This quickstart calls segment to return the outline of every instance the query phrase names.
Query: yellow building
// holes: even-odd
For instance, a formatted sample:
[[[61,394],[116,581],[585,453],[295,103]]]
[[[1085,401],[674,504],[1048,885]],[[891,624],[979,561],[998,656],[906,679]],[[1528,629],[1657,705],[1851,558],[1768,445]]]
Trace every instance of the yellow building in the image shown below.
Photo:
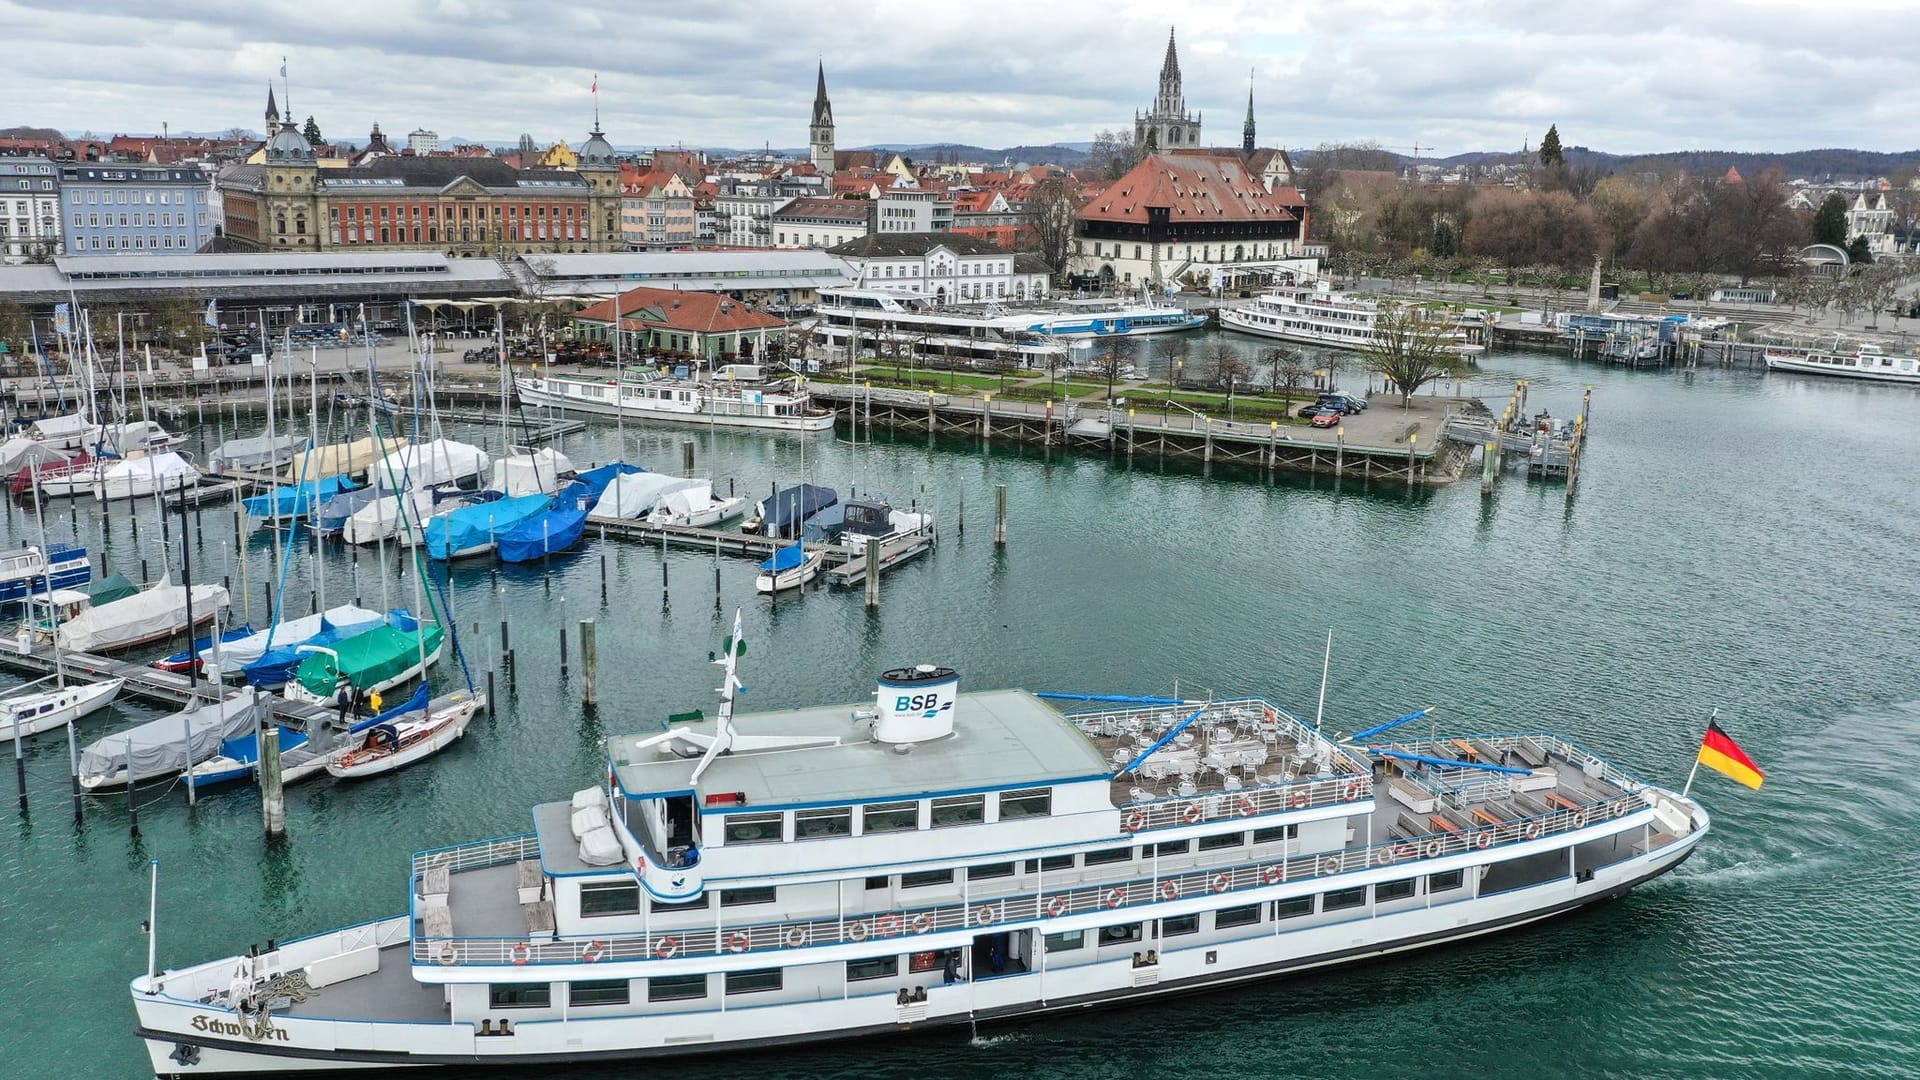
[[[531,163],[532,167],[572,170],[578,168],[580,159],[578,154],[571,149],[565,141],[560,141],[545,150]],[[527,167],[529,163],[523,162],[522,166]]]

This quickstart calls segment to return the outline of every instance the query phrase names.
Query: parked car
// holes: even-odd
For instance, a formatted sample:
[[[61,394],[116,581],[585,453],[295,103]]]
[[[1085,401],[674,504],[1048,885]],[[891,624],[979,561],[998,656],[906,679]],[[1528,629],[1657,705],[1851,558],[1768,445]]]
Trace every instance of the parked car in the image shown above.
[[[1319,404],[1326,404],[1331,403],[1341,405],[1347,413],[1352,414],[1365,410],[1368,406],[1368,401],[1364,398],[1349,394],[1336,392],[1334,393],[1323,393],[1319,395],[1317,400]]]
[[[1337,426],[1344,418],[1345,414],[1341,412],[1332,410],[1324,410],[1311,417],[1311,426],[1318,428],[1329,428]]]
[[[1302,407],[1296,414],[1299,418],[1310,419],[1324,412],[1329,412],[1339,415],[1346,415],[1359,411],[1343,401],[1324,399]]]

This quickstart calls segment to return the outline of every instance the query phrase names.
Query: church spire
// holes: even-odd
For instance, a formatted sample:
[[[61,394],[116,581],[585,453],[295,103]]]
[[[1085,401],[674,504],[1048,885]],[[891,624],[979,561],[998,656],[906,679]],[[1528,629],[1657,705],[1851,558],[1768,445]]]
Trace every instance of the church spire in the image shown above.
[[[1175,28],[1170,27],[1167,49],[1160,76],[1163,82],[1180,79],[1180,71],[1177,56],[1175,37]]]
[[[824,79],[824,63],[820,60],[817,72],[816,96],[813,105],[812,126],[831,126],[833,122],[830,103]]]
[[[265,121],[267,132],[267,137],[270,138],[279,125],[280,116],[271,82],[269,80],[269,90],[265,113]]]
[[[816,92],[809,129],[809,157],[819,174],[831,177],[835,167],[834,134],[834,123],[824,79],[824,65],[822,60],[817,69]]]
[[[1247,111],[1243,127],[1243,150],[1247,153],[1252,153],[1256,146],[1256,131],[1252,82],[1254,74],[1250,73],[1249,89]]]

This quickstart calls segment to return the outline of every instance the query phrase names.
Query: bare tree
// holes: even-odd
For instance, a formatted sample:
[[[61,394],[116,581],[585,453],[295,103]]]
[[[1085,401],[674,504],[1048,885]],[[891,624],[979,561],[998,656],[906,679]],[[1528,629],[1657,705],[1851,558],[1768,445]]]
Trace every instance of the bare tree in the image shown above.
[[[1261,360],[1267,370],[1269,389],[1280,391],[1283,397],[1283,410],[1290,412],[1293,393],[1301,381],[1307,377],[1311,369],[1297,350],[1285,347],[1273,346],[1262,349]]]
[[[1034,247],[1050,268],[1056,282],[1066,273],[1075,233],[1080,202],[1075,186],[1065,178],[1052,176],[1037,185],[1023,207],[1023,219],[1033,238]]]
[[[1877,317],[1883,312],[1890,311],[1901,290],[1909,282],[1911,273],[1902,262],[1887,260],[1868,265],[1855,274],[1865,307],[1869,313],[1868,329],[1877,328]]]
[[[1416,307],[1400,304],[1382,305],[1376,319],[1374,336],[1360,354],[1362,364],[1368,370],[1382,375],[1402,397],[1403,408],[1409,407],[1411,397],[1423,387],[1439,379],[1457,374],[1466,367],[1465,359],[1438,325],[1422,317]]]
[[[1122,130],[1105,130],[1096,134],[1088,154],[1088,167],[1097,171],[1108,180],[1118,180],[1143,158],[1141,148],[1135,145],[1130,134]]]
[[[1252,367],[1245,359],[1239,347],[1224,339],[1216,339],[1208,344],[1204,351],[1204,373],[1207,384],[1211,387],[1224,387],[1226,394],[1226,405],[1231,416],[1235,386],[1245,385],[1252,371]]]
[[[1183,364],[1189,354],[1190,346],[1179,334],[1156,339],[1154,345],[1155,356],[1164,364],[1170,393],[1176,381],[1184,381],[1179,378],[1184,374]]]
[[[1112,334],[1098,340],[1095,358],[1095,370],[1105,378],[1107,385],[1107,398],[1112,399],[1115,382],[1122,374],[1130,370],[1132,360],[1138,351],[1139,340],[1126,335]]]

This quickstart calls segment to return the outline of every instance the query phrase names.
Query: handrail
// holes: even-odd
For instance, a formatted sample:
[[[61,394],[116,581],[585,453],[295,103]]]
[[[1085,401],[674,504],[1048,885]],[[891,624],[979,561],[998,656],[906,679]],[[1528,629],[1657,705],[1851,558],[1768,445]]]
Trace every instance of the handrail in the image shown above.
[[[692,956],[769,952],[897,938],[915,938],[940,931],[976,929],[1149,905],[1207,892],[1220,895],[1408,863],[1418,863],[1542,839],[1627,815],[1648,805],[1642,796],[1632,792],[1588,805],[1451,833],[1385,840],[1373,844],[1113,882],[1084,885],[1069,889],[846,917],[715,927],[693,927],[617,935],[582,935],[535,941],[522,937],[414,937],[411,956],[414,964],[445,966],[555,964],[663,960]]]

